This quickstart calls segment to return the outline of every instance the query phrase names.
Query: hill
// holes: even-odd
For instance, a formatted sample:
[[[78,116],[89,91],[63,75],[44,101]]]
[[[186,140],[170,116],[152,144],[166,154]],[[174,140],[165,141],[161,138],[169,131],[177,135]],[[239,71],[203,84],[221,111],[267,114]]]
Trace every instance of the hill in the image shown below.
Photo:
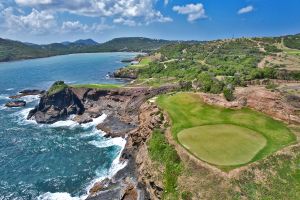
[[[87,39],[83,40],[85,39],[82,39],[78,40],[72,43],[75,44],[84,45],[91,46],[99,44],[95,41],[91,39]]]
[[[78,40],[74,42],[52,43],[53,44],[40,45],[29,43],[22,43],[22,42],[5,39],[0,39],[0,62],[36,58],[53,56],[58,55],[62,55],[76,53],[85,53],[108,52],[117,52],[121,51],[136,52],[149,52],[157,49],[165,45],[173,43],[177,43],[177,41],[173,41],[152,39],[147,38],[135,37],[128,38],[118,38],[108,41],[104,43],[100,44],[91,39],[82,40]]]

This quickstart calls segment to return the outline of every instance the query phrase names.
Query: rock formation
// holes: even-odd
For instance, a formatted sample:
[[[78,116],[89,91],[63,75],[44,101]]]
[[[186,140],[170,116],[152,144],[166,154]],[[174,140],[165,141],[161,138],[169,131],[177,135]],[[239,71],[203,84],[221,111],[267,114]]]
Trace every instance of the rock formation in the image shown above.
[[[5,106],[8,107],[22,107],[26,106],[26,102],[24,101],[13,101],[6,103]]]
[[[67,119],[68,116],[75,114],[79,115],[84,113],[84,106],[79,98],[74,93],[70,88],[66,88],[56,93],[52,94],[45,93],[41,98],[39,104],[35,109],[31,110],[27,118],[27,119],[31,119],[33,118],[39,123],[43,123],[50,124],[58,121]]]

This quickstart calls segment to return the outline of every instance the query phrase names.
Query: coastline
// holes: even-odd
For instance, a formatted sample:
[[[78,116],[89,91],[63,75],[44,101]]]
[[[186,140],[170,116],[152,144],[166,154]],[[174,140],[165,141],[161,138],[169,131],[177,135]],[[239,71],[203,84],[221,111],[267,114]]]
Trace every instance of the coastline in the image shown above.
[[[116,196],[122,197],[128,195],[135,196],[139,199],[147,199],[149,195],[145,188],[144,184],[139,180],[136,159],[137,153],[152,131],[149,127],[153,128],[160,122],[148,120],[146,125],[141,119],[141,114],[144,113],[143,106],[147,100],[159,94],[167,93],[176,90],[180,86],[174,85],[170,85],[157,88],[150,88],[146,87],[134,88],[99,89],[77,88],[67,88],[50,96],[44,95],[41,97],[39,106],[30,114],[28,119],[39,119],[44,123],[48,124],[47,119],[48,115],[52,120],[48,123],[55,126],[59,121],[68,119],[61,115],[53,121],[57,115],[50,110],[45,110],[43,105],[49,105],[54,106],[58,105],[61,99],[65,99],[65,103],[62,108],[63,111],[66,108],[71,109],[84,105],[84,112],[73,118],[76,124],[83,126],[87,123],[91,123],[90,120],[96,117],[101,113],[108,116],[98,124],[97,129],[106,133],[104,137],[109,138],[123,138],[124,143],[121,145],[121,149],[118,155],[113,162],[111,172],[108,177],[95,178],[87,188],[87,199],[101,199]],[[156,116],[157,109],[150,109],[148,119]],[[47,117],[42,119],[40,117],[42,116]],[[69,102],[68,97],[72,97]],[[159,119],[159,116],[154,119]],[[113,166],[119,166],[116,168]]]
[[[102,53],[100,54],[113,53],[128,53],[143,54],[147,54],[144,52],[126,51],[108,51],[106,52],[80,52],[61,54],[46,56],[37,57],[29,58],[18,59],[5,61],[0,60],[0,66],[3,63],[10,63],[23,61],[34,60],[49,58],[63,56],[71,55],[86,54],[97,54]]]

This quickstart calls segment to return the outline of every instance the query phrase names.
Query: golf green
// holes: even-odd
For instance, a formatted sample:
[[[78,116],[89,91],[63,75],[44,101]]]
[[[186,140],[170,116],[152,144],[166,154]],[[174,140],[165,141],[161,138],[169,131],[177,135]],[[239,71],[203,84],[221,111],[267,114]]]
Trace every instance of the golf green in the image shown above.
[[[239,126],[227,124],[218,124],[216,125],[207,125],[201,126],[185,129],[178,133],[178,139],[181,144],[188,150],[197,157],[202,160],[215,165],[224,166],[229,166],[240,165],[245,164],[251,161],[259,151],[263,149],[267,143],[266,138],[261,134],[254,131],[250,129]]]

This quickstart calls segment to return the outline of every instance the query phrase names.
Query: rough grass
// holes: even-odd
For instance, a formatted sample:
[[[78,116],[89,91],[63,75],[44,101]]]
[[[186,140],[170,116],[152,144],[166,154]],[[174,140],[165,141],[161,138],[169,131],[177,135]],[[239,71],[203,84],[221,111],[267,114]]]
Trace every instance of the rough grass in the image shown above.
[[[239,165],[244,164],[250,162],[253,158],[266,144],[266,139],[260,134],[252,130],[245,128],[233,125],[227,124],[220,124],[216,125],[210,125],[202,126],[186,129],[182,131],[178,134],[178,139],[181,144],[193,154],[199,158],[209,163],[221,166],[228,166]]]
[[[246,108],[238,110],[228,109],[204,104],[198,94],[190,93],[178,93],[174,95],[164,95],[159,97],[157,101],[160,107],[161,107],[167,111],[172,121],[172,133],[174,138],[178,141],[178,133],[185,129],[198,126],[218,124],[231,124],[247,128],[262,134],[267,140],[267,145],[250,161],[253,162],[273,153],[282,148],[296,141],[296,136],[288,129],[284,123],[273,119],[261,113]],[[229,170],[240,166],[228,166],[228,169],[222,168],[224,170]]]
[[[163,179],[164,189],[164,199],[178,199],[177,182],[177,178],[180,174],[182,170],[182,165],[180,159],[177,154],[177,153],[174,148],[173,148],[168,144],[162,131],[158,130],[155,130],[152,134],[152,136],[148,144],[148,148],[151,159],[163,165],[165,169],[164,172],[163,176],[164,180]]]
[[[67,85],[62,81],[58,81],[54,83],[49,89],[47,93],[48,95],[52,95],[57,93],[67,88],[69,86]]]
[[[76,88],[84,88],[99,89],[110,89],[119,88],[123,86],[124,85],[114,84],[78,84],[76,85],[71,85],[71,87]]]
[[[294,49],[284,49],[284,53],[285,52],[290,55],[300,55],[300,50]]]
[[[140,62],[138,63],[140,64],[132,65],[127,66],[130,68],[143,68],[148,66],[148,65],[151,61],[152,60],[148,57],[143,57],[145,58],[142,58]]]

